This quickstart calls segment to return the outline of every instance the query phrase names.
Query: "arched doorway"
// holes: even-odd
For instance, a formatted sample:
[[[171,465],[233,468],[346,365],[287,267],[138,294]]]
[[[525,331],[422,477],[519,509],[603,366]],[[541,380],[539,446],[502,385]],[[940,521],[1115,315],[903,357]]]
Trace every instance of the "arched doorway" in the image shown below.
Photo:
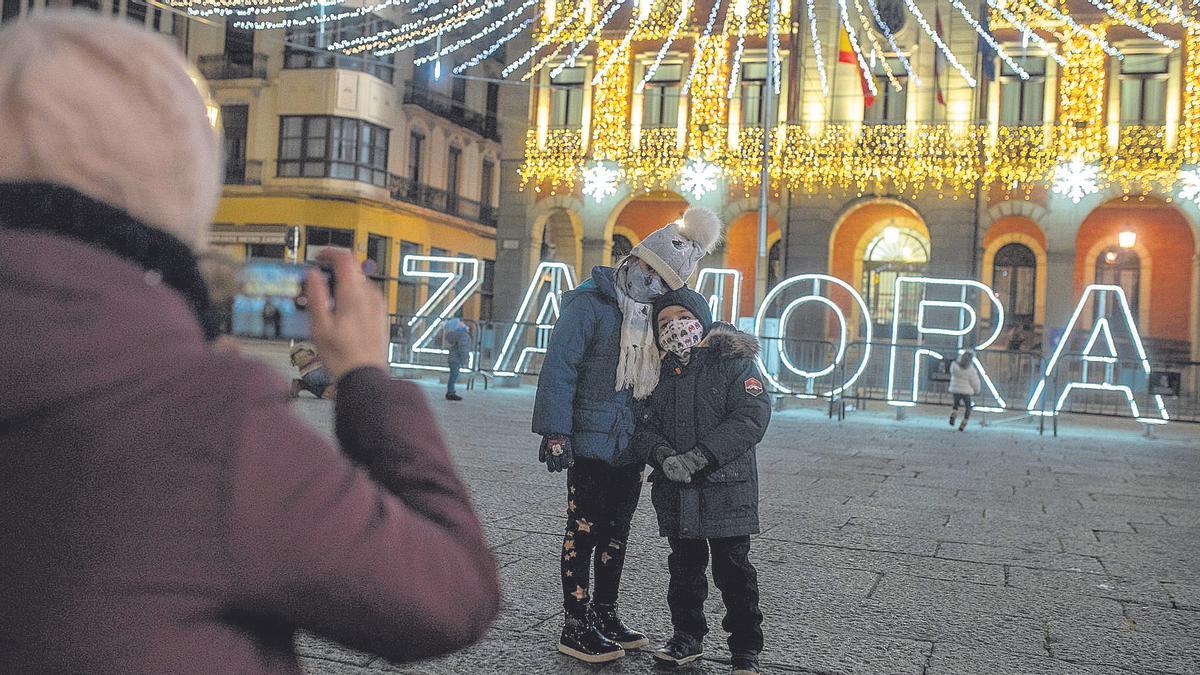
[[[539,259],[545,261],[564,262],[579,271],[582,248],[582,243],[570,213],[564,209],[555,209],[546,219],[543,231],[542,242]]]
[[[753,315],[757,308],[755,304],[757,283],[758,245],[758,213],[751,211],[742,213],[727,224],[724,248],[724,267],[740,271],[743,276],[740,301],[741,313],[745,315]],[[780,280],[781,268],[780,230],[773,217],[768,216],[768,256],[767,279],[768,290]]]
[[[876,327],[876,335],[889,330],[898,308],[901,337],[915,337],[918,308],[921,298],[921,289],[917,286],[909,285],[902,290],[902,296],[896,301],[896,279],[900,277],[924,276],[929,261],[930,245],[928,236],[916,229],[892,223],[872,238],[867,245],[862,261],[862,273],[860,288]]]
[[[1036,256],[1031,248],[1021,243],[1004,244],[994,255],[992,271],[992,287],[1000,299],[1012,325],[1031,326],[1035,323],[1037,268]]]

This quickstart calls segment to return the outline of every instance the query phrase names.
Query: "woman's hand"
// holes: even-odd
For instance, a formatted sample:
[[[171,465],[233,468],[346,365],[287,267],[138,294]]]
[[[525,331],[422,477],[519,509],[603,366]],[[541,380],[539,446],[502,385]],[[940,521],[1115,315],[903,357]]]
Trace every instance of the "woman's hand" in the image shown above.
[[[318,256],[318,260],[332,266],[336,282],[335,301],[331,307],[329,288],[325,277],[317,270],[309,270],[306,279],[306,291],[309,297],[312,326],[312,338],[322,359],[335,381],[350,371],[363,367],[387,368],[388,326],[384,300],[378,289],[366,279],[355,256],[351,251],[326,247]]]

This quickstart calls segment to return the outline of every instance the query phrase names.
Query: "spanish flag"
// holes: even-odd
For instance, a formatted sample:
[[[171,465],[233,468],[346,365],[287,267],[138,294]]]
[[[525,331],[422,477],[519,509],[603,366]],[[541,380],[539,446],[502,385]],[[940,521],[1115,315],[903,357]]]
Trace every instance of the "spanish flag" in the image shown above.
[[[865,107],[870,107],[875,102],[875,97],[871,92],[867,79],[868,75],[862,71],[855,53],[851,44],[849,34],[844,25],[840,26],[839,39],[838,62],[853,65],[859,74],[860,81]]]

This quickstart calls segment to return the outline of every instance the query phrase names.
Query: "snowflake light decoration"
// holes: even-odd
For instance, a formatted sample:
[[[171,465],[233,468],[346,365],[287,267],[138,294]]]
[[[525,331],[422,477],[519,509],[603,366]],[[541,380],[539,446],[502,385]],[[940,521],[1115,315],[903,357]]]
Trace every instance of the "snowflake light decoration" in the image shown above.
[[[1099,167],[1077,159],[1064,164],[1059,164],[1054,173],[1053,192],[1066,196],[1077,204],[1086,196],[1099,191]]]
[[[1200,207],[1200,168],[1194,168],[1189,170],[1181,171],[1179,180],[1180,184],[1179,198],[1183,200],[1190,200]]]
[[[715,190],[717,186],[717,180],[720,175],[719,167],[700,160],[692,160],[683,168],[680,178],[680,187],[682,191],[690,193],[698,200],[706,194]]]
[[[606,164],[599,163],[591,166],[583,171],[584,184],[582,190],[584,194],[593,198],[596,203],[600,203],[606,198],[615,194],[617,190],[618,172]]]

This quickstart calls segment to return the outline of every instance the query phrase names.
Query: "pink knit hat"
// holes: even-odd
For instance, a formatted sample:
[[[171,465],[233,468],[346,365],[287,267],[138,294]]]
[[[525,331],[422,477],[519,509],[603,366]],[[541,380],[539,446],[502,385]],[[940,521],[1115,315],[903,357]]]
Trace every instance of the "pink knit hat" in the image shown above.
[[[39,181],[64,185],[127,212],[150,225],[171,233],[198,252],[207,246],[211,221],[222,191],[220,142],[207,116],[205,96],[189,74],[183,54],[164,37],[94,13],[46,11],[0,29],[0,182]]]

